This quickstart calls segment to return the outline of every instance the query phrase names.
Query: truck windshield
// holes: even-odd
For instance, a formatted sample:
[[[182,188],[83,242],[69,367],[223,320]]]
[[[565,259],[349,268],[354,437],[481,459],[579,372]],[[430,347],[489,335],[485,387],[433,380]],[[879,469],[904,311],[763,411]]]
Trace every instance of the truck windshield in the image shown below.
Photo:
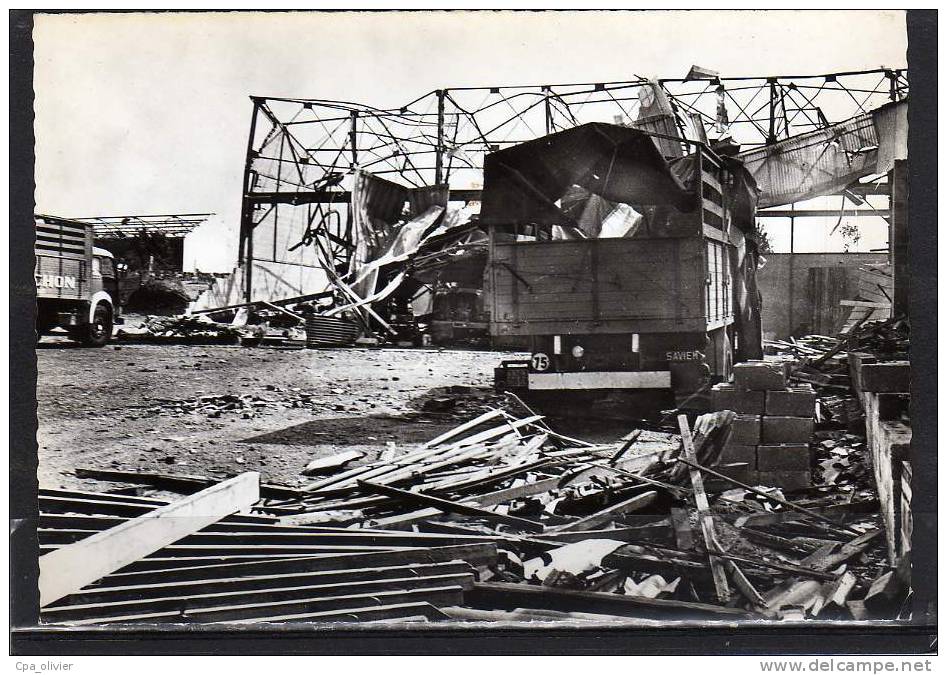
[[[93,270],[102,276],[107,277],[114,277],[115,273],[113,260],[111,258],[103,257],[95,257]]]

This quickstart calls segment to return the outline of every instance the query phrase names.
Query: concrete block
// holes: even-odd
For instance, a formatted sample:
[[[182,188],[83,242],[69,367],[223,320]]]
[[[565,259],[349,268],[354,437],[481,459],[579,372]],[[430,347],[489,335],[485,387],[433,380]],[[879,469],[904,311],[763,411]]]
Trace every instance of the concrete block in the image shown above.
[[[764,411],[765,397],[765,392],[740,390],[730,385],[716,385],[711,392],[711,402],[714,410],[730,410],[739,414],[762,415]]]
[[[901,418],[902,414],[909,412],[911,398],[910,394],[890,393],[876,393],[878,415],[880,420],[897,420]]]
[[[786,366],[781,362],[749,361],[733,365],[733,379],[735,387],[739,389],[755,391],[782,390],[786,388]]]
[[[730,463],[747,463],[749,470],[756,470],[757,458],[757,450],[755,445],[742,445],[733,443],[729,440],[722,450],[716,464],[717,466]]]
[[[872,354],[863,352],[848,352],[847,357],[848,357],[849,371],[853,384],[857,391],[862,391],[860,375],[861,370],[864,364],[874,363],[877,362],[877,357]]]
[[[810,447],[806,444],[777,444],[775,445],[759,445],[757,451],[757,470],[765,472],[794,471],[809,471],[811,462],[810,455]]]
[[[765,391],[765,414],[779,416],[814,417],[816,397],[815,391],[793,388],[781,391]]]
[[[861,390],[867,392],[885,392],[910,393],[910,361],[892,361],[862,365],[859,375]]]
[[[737,415],[731,424],[731,433],[727,442],[737,445],[758,445],[760,441],[761,427],[761,417],[754,415]]]
[[[784,444],[789,443],[808,444],[814,429],[813,419],[809,417],[777,416],[764,416],[762,420],[761,443],[766,444]]]
[[[811,473],[808,471],[758,471],[758,484],[773,487],[779,487],[787,491],[799,490],[811,487],[812,483],[811,478]]]
[[[718,472],[742,483],[753,485],[757,472],[749,467],[747,463],[737,463],[719,464],[714,468]],[[716,477],[710,476],[706,476],[704,481],[705,489],[710,492],[721,492],[738,487],[732,483]]]

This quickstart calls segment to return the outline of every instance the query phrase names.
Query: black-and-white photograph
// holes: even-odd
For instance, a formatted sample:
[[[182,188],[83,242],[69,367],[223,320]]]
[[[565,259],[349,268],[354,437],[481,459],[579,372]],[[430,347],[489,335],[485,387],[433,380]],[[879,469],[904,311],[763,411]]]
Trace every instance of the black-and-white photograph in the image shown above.
[[[908,244],[908,112],[912,104],[905,11],[770,11],[38,12],[32,16],[35,159],[35,293],[39,623],[51,627],[182,625],[319,625],[655,627],[684,621],[716,623],[934,622],[935,608],[916,602],[912,577],[911,326]]]

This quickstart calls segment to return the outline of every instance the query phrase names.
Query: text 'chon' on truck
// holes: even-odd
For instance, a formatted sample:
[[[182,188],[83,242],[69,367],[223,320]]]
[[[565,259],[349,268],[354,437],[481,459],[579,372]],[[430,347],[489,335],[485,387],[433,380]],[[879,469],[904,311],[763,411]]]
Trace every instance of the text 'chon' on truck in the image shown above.
[[[103,347],[112,336],[113,327],[119,320],[120,308],[118,303],[117,280],[114,258],[109,251],[95,247],[93,225],[52,216],[36,215],[35,219],[35,276],[37,300],[36,330],[38,339],[57,327],[65,329],[70,338],[86,346]]]
[[[489,230],[489,258],[485,279],[491,336],[498,344],[518,342],[532,352],[529,361],[505,361],[496,371],[497,389],[524,393],[537,402],[554,400],[565,392],[582,392],[580,399],[613,398],[641,392],[647,405],[699,409],[707,404],[710,385],[729,378],[734,361],[762,358],[759,294],[754,281],[759,257],[755,234],[756,183],[738,160],[718,154],[704,144],[618,125],[590,123],[491,153],[485,161],[482,220]]]

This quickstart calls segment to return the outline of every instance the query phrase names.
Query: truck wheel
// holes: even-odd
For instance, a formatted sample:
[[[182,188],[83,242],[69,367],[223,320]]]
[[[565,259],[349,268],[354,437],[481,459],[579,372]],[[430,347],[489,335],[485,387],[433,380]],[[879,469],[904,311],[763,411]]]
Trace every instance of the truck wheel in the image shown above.
[[[113,323],[111,310],[107,305],[99,304],[96,308],[93,317],[93,321],[89,324],[83,327],[79,336],[79,340],[84,346],[95,347],[102,347],[108,342],[112,335]]]

